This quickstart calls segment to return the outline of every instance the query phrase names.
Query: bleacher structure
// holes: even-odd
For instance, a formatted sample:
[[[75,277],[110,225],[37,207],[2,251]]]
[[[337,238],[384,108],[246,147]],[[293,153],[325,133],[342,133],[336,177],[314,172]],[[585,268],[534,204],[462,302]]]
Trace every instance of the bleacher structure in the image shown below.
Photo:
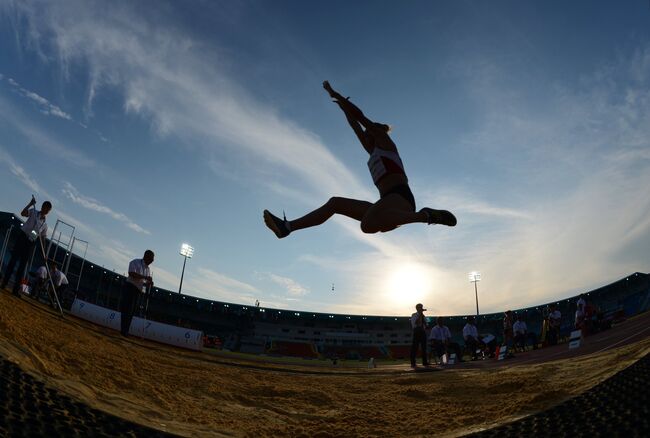
[[[410,316],[347,315],[268,308],[202,299],[155,287],[149,301],[148,318],[160,322],[201,330],[211,339],[219,338],[219,348],[253,354],[282,355],[308,358],[361,360],[376,359],[408,359],[411,342]],[[72,239],[67,248],[56,237],[48,241],[48,252],[70,272],[79,273],[70,284],[77,297],[92,303],[112,309],[119,309],[121,290],[127,277],[85,260],[85,249],[82,257],[73,252],[76,242],[88,243]],[[584,293],[588,302],[599,308],[598,318],[612,322],[650,309],[650,274],[634,273],[608,285]],[[561,336],[568,337],[572,331],[577,297],[570,297],[553,303],[546,303],[513,311],[523,316],[529,331],[540,333],[548,304],[555,304],[562,314]],[[3,268],[7,262],[20,221],[10,213],[0,213],[0,237],[5,236],[0,261]],[[477,320],[478,333],[495,335],[499,344],[502,340],[502,313],[482,314]],[[452,340],[462,344],[462,329],[466,321],[466,316],[446,316],[445,323],[452,331]],[[35,254],[34,264],[43,263]],[[429,324],[433,324],[433,316],[428,316]]]

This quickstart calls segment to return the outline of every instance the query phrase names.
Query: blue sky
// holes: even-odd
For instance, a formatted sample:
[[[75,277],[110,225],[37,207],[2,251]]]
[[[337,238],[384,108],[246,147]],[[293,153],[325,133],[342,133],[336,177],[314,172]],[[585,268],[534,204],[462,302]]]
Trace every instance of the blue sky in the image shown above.
[[[648,272],[650,243],[650,5],[644,0],[616,4],[611,2],[332,1],[325,4],[300,1],[209,1],[179,2],[9,1],[0,2],[0,209],[19,212],[32,194],[54,202],[50,225],[60,219],[77,227],[77,236],[90,242],[88,258],[120,273],[147,248],[155,250],[154,277],[160,287],[177,289],[182,265],[178,249],[183,241],[195,246],[195,257],[188,262],[183,291],[197,296],[251,305],[258,298],[263,306],[327,312],[408,315],[416,302],[423,302],[432,314],[473,313],[475,295],[466,273],[480,270],[479,296],[482,313],[532,305],[600,286],[635,271]],[[411,224],[387,234],[364,235],[354,221],[342,217],[279,241],[263,226],[262,209],[298,217],[336,195],[375,201],[377,197],[365,164],[367,158],[342,115],[320,87],[325,78],[373,118],[391,125],[419,206],[451,209],[460,220],[456,229]]]

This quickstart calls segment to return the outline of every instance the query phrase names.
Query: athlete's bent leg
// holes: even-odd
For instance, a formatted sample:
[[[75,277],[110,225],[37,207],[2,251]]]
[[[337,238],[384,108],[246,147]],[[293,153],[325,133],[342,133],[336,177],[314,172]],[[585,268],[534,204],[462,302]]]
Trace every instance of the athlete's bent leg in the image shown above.
[[[339,214],[361,221],[367,211],[373,204],[367,201],[338,197],[332,197],[322,206],[300,218],[292,221],[283,220],[273,215],[267,210],[264,211],[264,219],[265,223],[276,235],[279,239],[285,237],[294,231],[319,225],[325,222],[334,214]]]
[[[396,194],[391,194],[378,201],[368,209],[366,214],[361,221],[361,230],[365,233],[371,234],[379,232],[386,232],[394,229],[401,225],[418,222],[427,222],[428,215],[423,211],[417,212],[413,211],[412,205],[405,199],[401,196]]]
[[[398,194],[391,194],[379,200],[371,207],[361,221],[361,230],[365,233],[373,233],[390,231],[402,225],[413,223],[442,224],[449,226],[455,226],[457,222],[455,216],[447,210],[437,210],[429,208],[424,208],[417,212],[413,211],[412,206],[408,201]]]
[[[373,204],[367,201],[363,201],[354,199],[339,197],[332,197],[322,206],[300,218],[289,222],[291,231],[295,230],[307,228],[322,224],[335,214],[345,215],[360,222],[368,210]]]

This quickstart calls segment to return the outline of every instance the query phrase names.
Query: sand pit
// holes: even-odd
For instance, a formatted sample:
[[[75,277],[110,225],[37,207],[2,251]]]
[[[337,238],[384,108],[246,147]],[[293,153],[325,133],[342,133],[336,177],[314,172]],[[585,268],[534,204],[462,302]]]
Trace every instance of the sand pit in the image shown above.
[[[375,370],[359,369],[337,369],[230,359],[205,353],[188,352],[130,338],[125,340],[117,334],[69,317],[62,319],[24,298],[19,300],[3,291],[0,295],[0,354],[48,385],[99,410],[154,428],[185,436],[385,436],[454,435],[495,425],[539,411],[581,393],[626,367],[650,352],[650,339],[587,355],[541,363],[515,366],[463,368],[416,374],[404,372],[407,366],[379,367]]]

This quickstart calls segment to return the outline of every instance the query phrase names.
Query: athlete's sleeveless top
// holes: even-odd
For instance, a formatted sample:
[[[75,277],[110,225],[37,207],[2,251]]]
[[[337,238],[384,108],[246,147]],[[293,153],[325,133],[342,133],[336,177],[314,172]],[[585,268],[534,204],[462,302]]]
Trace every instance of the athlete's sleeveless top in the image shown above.
[[[370,155],[368,162],[368,166],[374,183],[376,184],[385,176],[389,174],[400,174],[405,175],[404,167],[402,161],[397,152],[383,149],[375,147]]]

